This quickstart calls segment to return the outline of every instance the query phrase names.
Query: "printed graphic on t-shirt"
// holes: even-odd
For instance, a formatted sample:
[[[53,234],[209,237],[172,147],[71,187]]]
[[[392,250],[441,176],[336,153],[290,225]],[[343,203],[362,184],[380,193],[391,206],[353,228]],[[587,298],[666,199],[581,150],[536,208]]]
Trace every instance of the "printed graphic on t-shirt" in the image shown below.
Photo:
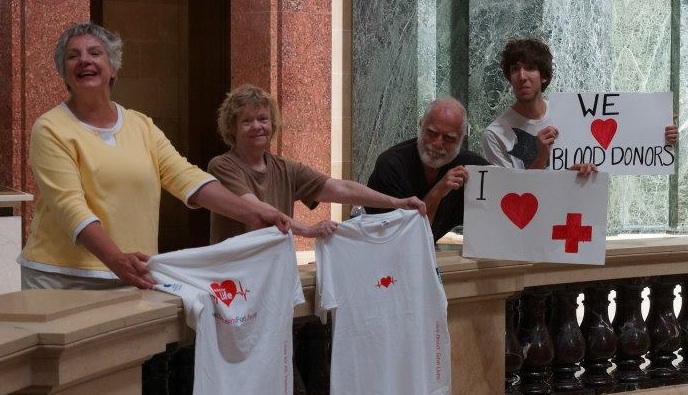
[[[381,288],[382,287],[387,288],[389,287],[397,281],[394,277],[390,276],[385,276],[387,277],[382,277],[378,282],[376,286],[377,288]]]
[[[512,156],[522,160],[526,168],[530,166],[537,156],[537,141],[536,137],[521,129],[514,127],[512,129],[517,139],[517,141],[512,150],[508,151]]]
[[[247,294],[251,291],[247,289],[245,291],[242,286],[241,281],[236,282],[230,279],[219,282],[214,282],[210,284],[210,288],[214,295],[216,299],[222,301],[225,305],[229,307],[237,295],[241,295],[246,302],[247,299]],[[236,287],[238,282],[238,288]]]

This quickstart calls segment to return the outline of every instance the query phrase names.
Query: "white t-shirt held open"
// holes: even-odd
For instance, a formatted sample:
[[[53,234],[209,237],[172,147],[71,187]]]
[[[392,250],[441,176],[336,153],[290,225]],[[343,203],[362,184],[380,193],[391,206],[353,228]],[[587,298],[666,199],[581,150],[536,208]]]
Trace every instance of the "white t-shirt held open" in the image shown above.
[[[188,325],[196,331],[194,379],[194,394],[293,394],[292,341],[293,307],[304,302],[291,232],[286,235],[272,227],[240,235],[211,246],[184,250],[157,255],[150,258],[148,266],[157,285],[155,289],[177,295],[182,298]]]
[[[333,235],[315,241],[317,275],[316,310],[324,320],[328,311],[332,311],[333,327],[333,341],[330,390],[333,395],[352,394],[429,395],[450,394],[450,342],[447,323],[447,299],[438,274],[432,235],[429,222],[416,211],[398,210],[389,213],[360,216],[340,224]]]

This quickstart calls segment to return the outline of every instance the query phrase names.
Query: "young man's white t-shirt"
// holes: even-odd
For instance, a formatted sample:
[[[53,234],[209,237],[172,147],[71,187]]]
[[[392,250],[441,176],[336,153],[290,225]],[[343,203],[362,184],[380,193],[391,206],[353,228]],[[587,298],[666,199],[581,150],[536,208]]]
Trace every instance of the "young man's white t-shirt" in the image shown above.
[[[351,394],[431,395],[450,394],[450,345],[447,322],[447,301],[438,273],[432,235],[428,220],[416,211],[398,210],[387,213],[362,216],[340,223],[335,233],[328,237],[316,240],[315,246],[317,273],[316,311],[325,319],[328,310],[332,312],[333,326],[333,341],[330,390],[332,395]]]
[[[507,107],[501,115],[484,130],[481,139],[483,154],[484,158],[494,165],[510,168],[521,169],[527,169],[537,153],[537,133],[551,124],[548,108],[543,118],[536,120],[528,118]]]
[[[293,394],[292,343],[293,307],[304,302],[291,232],[284,235],[275,226],[240,235],[211,246],[177,251],[151,257],[148,266],[154,279],[158,284],[155,289],[177,295],[182,298],[188,325],[196,331],[196,340],[194,376],[194,394]]]

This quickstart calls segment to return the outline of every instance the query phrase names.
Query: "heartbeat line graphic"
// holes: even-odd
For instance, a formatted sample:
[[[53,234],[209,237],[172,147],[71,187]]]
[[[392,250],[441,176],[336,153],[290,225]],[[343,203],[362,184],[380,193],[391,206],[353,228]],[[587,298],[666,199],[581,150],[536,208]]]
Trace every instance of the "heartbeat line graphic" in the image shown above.
[[[244,290],[242,286],[241,281],[238,281],[239,285],[239,289],[237,292],[237,294],[242,296],[245,299],[243,300],[247,300],[247,294],[251,291],[249,290]]]

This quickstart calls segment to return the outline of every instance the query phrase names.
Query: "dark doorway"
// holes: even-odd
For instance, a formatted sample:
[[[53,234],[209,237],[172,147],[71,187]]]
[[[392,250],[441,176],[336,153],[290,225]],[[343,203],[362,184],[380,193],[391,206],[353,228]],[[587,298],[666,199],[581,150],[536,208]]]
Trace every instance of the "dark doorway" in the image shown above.
[[[230,1],[198,0],[163,4],[154,0],[132,3],[121,0],[91,0],[90,7],[92,21],[120,33],[125,44],[124,65],[113,96],[121,104],[149,115],[167,136],[175,147],[194,164],[205,170],[210,159],[226,150],[217,132],[216,111],[230,86],[229,61],[229,42]],[[160,252],[207,245],[209,238],[209,213],[206,209],[190,210],[182,203],[165,192],[161,201],[159,247]],[[176,37],[170,41],[170,33]]]
[[[230,87],[229,44],[230,2],[213,0],[195,0],[189,4],[189,49],[188,53],[189,75],[189,131],[189,160],[205,170],[210,159],[227,150],[217,132],[216,113]],[[207,210],[193,210],[190,215],[191,244],[195,246],[207,245],[209,238],[209,214]]]

